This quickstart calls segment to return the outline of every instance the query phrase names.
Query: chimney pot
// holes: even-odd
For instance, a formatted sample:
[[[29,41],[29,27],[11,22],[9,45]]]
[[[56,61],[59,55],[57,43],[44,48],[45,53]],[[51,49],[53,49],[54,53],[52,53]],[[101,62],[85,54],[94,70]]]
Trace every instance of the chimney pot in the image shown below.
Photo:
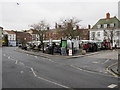
[[[47,27],[47,30],[49,30],[49,27]]]
[[[88,29],[91,29],[91,25],[88,25]]]
[[[110,19],[110,13],[106,13],[106,19]]]
[[[76,27],[77,31],[79,28],[79,26],[77,24]]]
[[[57,23],[55,23],[55,27],[57,30]]]
[[[58,24],[59,28],[60,28],[63,26],[59,25]]]

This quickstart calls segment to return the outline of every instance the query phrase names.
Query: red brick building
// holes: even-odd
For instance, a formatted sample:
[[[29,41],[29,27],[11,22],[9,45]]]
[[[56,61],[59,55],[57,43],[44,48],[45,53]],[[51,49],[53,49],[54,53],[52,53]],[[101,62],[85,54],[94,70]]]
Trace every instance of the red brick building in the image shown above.
[[[89,29],[78,29],[79,31],[80,34],[81,32],[81,38],[79,39],[84,40],[89,40]]]
[[[62,31],[64,30],[56,29],[50,29],[52,30],[48,30],[45,35],[45,40],[53,39],[54,40],[60,40],[62,37]]]
[[[28,33],[25,32],[15,31],[16,35],[16,39],[17,45],[20,44],[22,44],[24,42],[28,42],[32,41],[32,36]]]
[[[54,29],[51,29],[46,32],[45,37],[46,35],[45,40],[53,39],[54,40],[60,40],[63,36],[64,31],[63,33],[64,29],[62,28],[58,28]],[[74,32],[77,39],[85,40],[89,40],[89,29],[79,29],[78,25],[75,31],[74,29]],[[79,33],[80,36],[78,36]],[[89,26],[89,28],[90,28],[90,27]]]

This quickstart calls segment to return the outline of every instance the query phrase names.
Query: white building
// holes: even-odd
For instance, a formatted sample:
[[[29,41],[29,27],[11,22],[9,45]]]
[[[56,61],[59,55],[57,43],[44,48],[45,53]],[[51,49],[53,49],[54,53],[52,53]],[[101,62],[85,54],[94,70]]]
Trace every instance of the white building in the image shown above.
[[[16,34],[12,31],[5,30],[4,29],[3,34],[8,36],[8,45],[11,46],[16,46]]]
[[[90,40],[104,41],[105,40],[109,42],[111,42],[112,46],[114,47],[116,43],[120,48],[120,22],[117,18],[116,16],[112,17],[111,18],[109,13],[107,13],[106,16],[106,18],[103,18],[98,21],[92,28],[91,30],[90,28],[90,34],[89,32],[90,36],[89,34],[90,38],[89,36]]]

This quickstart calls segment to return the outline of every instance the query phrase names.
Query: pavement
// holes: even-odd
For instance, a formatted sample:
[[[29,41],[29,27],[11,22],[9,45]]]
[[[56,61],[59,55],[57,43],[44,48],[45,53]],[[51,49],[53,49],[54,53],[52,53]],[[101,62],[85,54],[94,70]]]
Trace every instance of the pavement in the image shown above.
[[[41,52],[29,51],[24,50],[17,48],[16,51],[20,52],[24,52],[28,54],[39,56],[50,59],[55,59],[52,61],[63,63],[65,63],[65,61],[63,62],[60,60],[63,59],[77,59],[73,61],[75,62],[70,61],[73,63],[66,62],[68,64],[69,64],[73,67],[79,69],[83,70],[81,69],[83,69],[87,71],[100,72],[98,73],[110,74],[114,76],[115,77],[119,77],[118,70],[117,72],[118,66],[118,61],[117,63],[118,57],[118,51],[112,50],[106,50],[95,52],[86,53],[85,55],[81,55],[81,53],[77,54],[76,54],[73,56],[64,56],[56,54],[54,55],[46,54]],[[89,57],[89,62],[88,60],[84,57]],[[84,58],[81,60],[79,60],[79,58]],[[56,59],[60,59],[59,61]]]
[[[69,58],[77,58],[87,56],[98,54],[104,51],[95,52],[89,53],[84,54],[86,55],[82,55],[80,51],[79,53],[72,55],[74,56],[67,56],[61,55],[57,53],[58,54],[54,53],[54,55],[43,53],[42,52],[42,51],[28,50],[23,50],[19,48],[17,48],[16,51],[23,52],[34,55],[37,55],[48,58],[49,57],[54,57],[52,56],[56,57],[65,58],[71,59]]]

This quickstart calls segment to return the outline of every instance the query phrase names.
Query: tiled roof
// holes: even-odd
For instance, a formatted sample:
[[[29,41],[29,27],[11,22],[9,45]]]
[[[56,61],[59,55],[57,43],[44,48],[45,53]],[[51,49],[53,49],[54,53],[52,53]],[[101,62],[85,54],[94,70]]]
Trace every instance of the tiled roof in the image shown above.
[[[3,30],[9,34],[15,34],[15,32],[6,30]]]
[[[114,23],[116,24],[116,27],[114,28],[120,28],[120,21],[115,17],[113,17],[109,19],[104,18],[99,20],[92,28],[93,29],[97,29],[97,25],[109,24]],[[103,27],[102,26],[102,28],[103,28]]]

